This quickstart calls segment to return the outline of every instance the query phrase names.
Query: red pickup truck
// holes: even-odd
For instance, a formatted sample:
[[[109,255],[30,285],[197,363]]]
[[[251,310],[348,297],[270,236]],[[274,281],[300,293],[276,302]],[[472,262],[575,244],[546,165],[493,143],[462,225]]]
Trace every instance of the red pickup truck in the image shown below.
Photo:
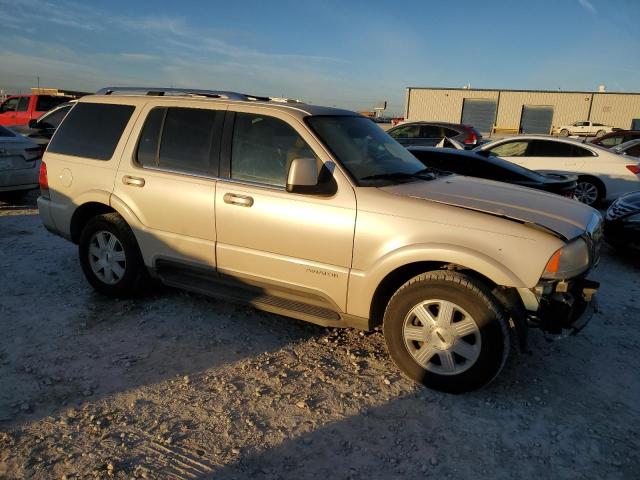
[[[60,104],[68,101],[73,98],[65,96],[41,95],[17,95],[8,97],[0,106],[0,126],[6,126],[27,125],[31,119],[37,119],[47,111]]]

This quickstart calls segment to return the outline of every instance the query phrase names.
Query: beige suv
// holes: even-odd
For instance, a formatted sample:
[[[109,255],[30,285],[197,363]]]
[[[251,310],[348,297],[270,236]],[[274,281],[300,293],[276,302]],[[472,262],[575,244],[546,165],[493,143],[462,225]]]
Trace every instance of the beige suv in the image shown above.
[[[601,217],[595,210],[569,199],[511,185],[455,175],[435,175],[370,120],[352,112],[280,99],[264,98],[228,92],[164,89],[106,89],[80,100],[69,113],[49,144],[41,169],[39,208],[45,227],[79,245],[79,261],[90,284],[101,293],[115,297],[138,294],[156,279],[167,285],[252,304],[258,308],[326,326],[371,329],[382,325],[389,353],[401,371],[417,382],[442,391],[463,392],[483,386],[499,373],[508,355],[512,337],[523,347],[530,325],[554,333],[574,331],[586,324],[596,283],[585,278],[597,260],[601,234]]]

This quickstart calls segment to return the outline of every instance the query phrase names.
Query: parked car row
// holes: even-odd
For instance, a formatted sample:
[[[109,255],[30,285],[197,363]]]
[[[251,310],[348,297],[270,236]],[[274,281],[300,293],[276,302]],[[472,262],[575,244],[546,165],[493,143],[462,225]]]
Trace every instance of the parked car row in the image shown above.
[[[499,157],[533,170],[546,170],[577,174],[576,198],[588,205],[595,205],[605,200],[613,200],[623,194],[640,190],[640,160],[620,155],[615,152],[587,143],[581,143],[575,140],[532,135],[520,135],[490,142],[473,150],[480,155]]]
[[[502,177],[504,182],[509,175],[516,184],[522,174],[531,179],[536,175],[532,170],[541,171],[548,181],[550,175],[576,175],[575,198],[588,205],[597,205],[604,201],[611,201],[623,194],[640,189],[640,141],[633,140],[640,132],[618,132],[610,133],[587,144],[574,139],[535,135],[519,135],[484,143],[480,134],[471,126],[431,122],[409,122],[396,126],[387,132],[421,159],[429,157],[430,166],[441,168],[436,165],[436,153],[418,147],[444,146],[454,148],[471,148],[476,155],[437,154],[440,163],[447,163],[449,171],[483,178]],[[518,174],[506,164],[476,162],[481,157],[498,157],[525,168],[529,171],[520,170]],[[544,184],[539,177],[534,183],[540,185]],[[610,149],[604,148],[601,144],[614,146]]]

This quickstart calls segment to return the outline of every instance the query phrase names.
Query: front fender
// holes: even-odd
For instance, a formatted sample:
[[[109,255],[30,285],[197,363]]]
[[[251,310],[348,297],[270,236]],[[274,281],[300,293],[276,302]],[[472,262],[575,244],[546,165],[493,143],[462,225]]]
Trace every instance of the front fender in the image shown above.
[[[413,263],[424,262],[433,262],[447,264],[455,264],[477,272],[488,278],[498,285],[520,288],[527,287],[526,283],[505,265],[481,252],[459,246],[436,244],[422,244],[406,246],[388,253],[377,261],[366,271],[352,269],[350,273],[347,306],[347,313],[363,317],[368,317],[370,313],[370,306],[377,288],[386,276],[397,269]]]

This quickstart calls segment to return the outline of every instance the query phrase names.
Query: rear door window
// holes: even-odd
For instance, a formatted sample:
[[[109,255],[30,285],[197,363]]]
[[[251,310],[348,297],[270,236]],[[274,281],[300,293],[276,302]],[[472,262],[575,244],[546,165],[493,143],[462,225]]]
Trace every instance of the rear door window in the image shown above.
[[[420,128],[420,135],[419,133],[420,138],[441,138],[442,134],[441,127],[437,126],[427,125],[422,125]]]
[[[418,138],[420,134],[420,126],[403,126],[396,129],[389,133],[392,138],[400,139],[403,138]]]
[[[29,97],[20,97],[17,107],[16,111],[23,112],[24,112],[28,111],[29,107]]]
[[[529,141],[512,141],[503,143],[489,150],[491,155],[495,156],[504,157],[521,157],[527,155],[527,150],[529,145]]]
[[[544,157],[578,157],[593,156],[590,151],[580,146],[569,143],[540,140],[533,140],[527,155],[529,156]]]
[[[49,152],[106,161],[110,160],[135,107],[130,105],[123,105],[92,103],[83,102],[77,104],[68,114],[56,132],[48,147]]]
[[[450,138],[460,135],[460,132],[457,131],[449,128],[444,127],[442,128],[443,136]]]
[[[152,109],[147,117],[138,143],[137,156],[138,163],[144,167],[152,167],[181,173],[194,174],[217,175],[217,156],[219,152],[220,140],[220,132],[224,116],[224,111],[193,108],[167,108],[161,107]]]
[[[541,140],[533,140],[527,154],[528,156],[543,157],[569,157],[576,156],[573,145],[566,143]]]
[[[619,135],[608,137],[606,138],[601,140],[599,143],[604,146],[608,147],[612,147],[618,145],[623,142],[623,137]]]

